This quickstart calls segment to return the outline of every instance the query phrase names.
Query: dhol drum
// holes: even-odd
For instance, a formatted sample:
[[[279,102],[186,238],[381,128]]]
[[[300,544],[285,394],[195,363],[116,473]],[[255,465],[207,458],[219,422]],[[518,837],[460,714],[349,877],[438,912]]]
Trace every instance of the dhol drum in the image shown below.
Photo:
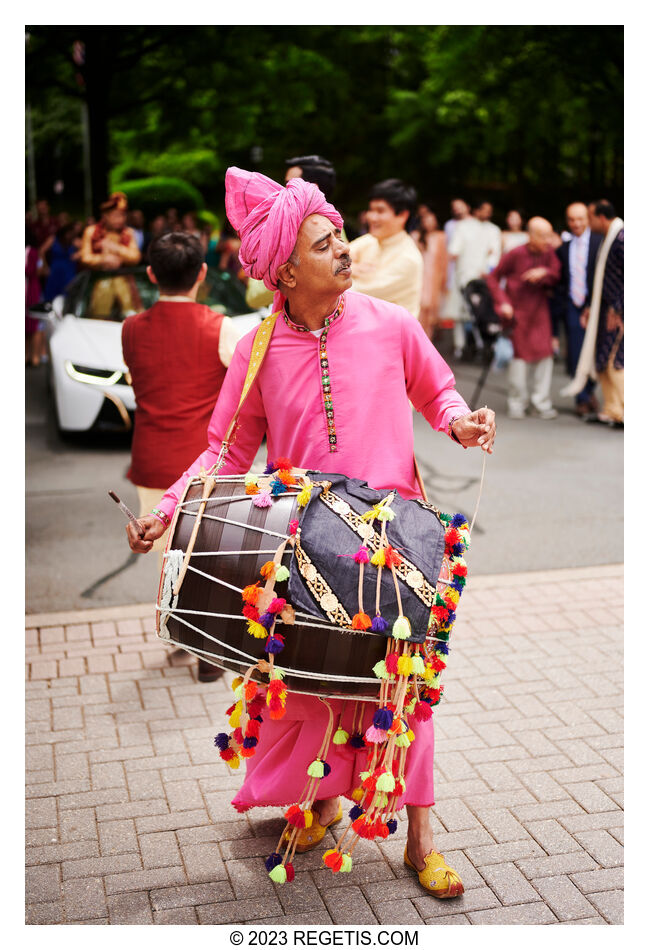
[[[325,580],[328,568],[344,572],[358,570],[353,561],[341,562],[329,553],[317,576],[321,585],[308,583],[317,596],[310,611],[307,582],[315,568],[308,558],[308,544],[300,544],[299,516],[303,525],[310,508],[298,507],[299,484],[272,498],[264,507],[248,491],[250,475],[211,476],[209,490],[204,491],[206,476],[190,478],[175,513],[168,538],[157,603],[157,634],[214,665],[240,675],[266,657],[267,643],[250,635],[248,621],[242,613],[242,592],[271,560],[284,567],[273,584],[273,596],[288,600],[295,608],[280,629],[285,636],[280,661],[288,691],[376,701],[381,683],[372,670],[386,656],[386,634],[369,629],[352,629],[352,608],[326,612],[327,597],[336,600]],[[419,642],[423,641],[437,588],[428,586],[416,565],[405,559],[406,566],[398,569],[418,597],[417,606],[425,618]],[[372,553],[372,531],[341,497],[340,493],[331,495],[338,503],[318,506],[323,509],[338,508],[346,517],[344,528]],[[435,569],[449,580],[448,559],[444,557],[444,526],[440,527],[432,506],[422,503],[442,535],[437,537]],[[358,497],[379,500],[386,492],[375,493],[362,482]],[[323,530],[319,523],[311,523],[311,541],[317,545]],[[388,570],[383,569],[387,593],[393,581]],[[410,533],[413,523],[400,517]],[[359,501],[359,512],[370,506]],[[319,473],[307,473],[315,479],[322,477]],[[413,504],[397,498],[404,507]],[[365,584],[370,583],[368,563]],[[376,589],[376,568],[372,569]],[[354,596],[358,583],[353,579]]]

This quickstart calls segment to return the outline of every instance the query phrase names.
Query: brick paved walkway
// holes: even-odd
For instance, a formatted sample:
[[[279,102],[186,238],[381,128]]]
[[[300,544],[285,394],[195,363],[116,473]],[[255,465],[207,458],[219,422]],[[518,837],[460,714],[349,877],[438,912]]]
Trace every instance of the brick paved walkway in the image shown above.
[[[113,924],[337,923],[446,924],[622,923],[622,567],[614,566],[471,579],[460,607],[445,681],[447,698],[436,711],[436,844],[462,875],[466,890],[462,898],[441,903],[425,893],[402,863],[404,825],[385,843],[362,842],[354,853],[354,870],[343,878],[321,868],[321,854],[331,841],[330,832],[319,850],[296,858],[297,877],[291,885],[278,886],[269,880],[263,862],[283,825],[278,809],[258,809],[239,816],[228,804],[241,778],[222,764],[212,744],[232,695],[227,682],[197,684],[193,659],[172,654],[154,635],[152,608],[141,606],[27,617],[27,923]]]

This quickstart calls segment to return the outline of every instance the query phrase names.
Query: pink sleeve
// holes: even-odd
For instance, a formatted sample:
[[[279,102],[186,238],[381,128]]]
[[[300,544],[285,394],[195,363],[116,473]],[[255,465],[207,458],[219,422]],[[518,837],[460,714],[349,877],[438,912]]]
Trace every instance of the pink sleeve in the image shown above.
[[[434,429],[441,431],[446,429],[452,418],[471,413],[470,409],[455,387],[455,380],[451,369],[428,338],[419,322],[408,313],[404,313],[401,334],[405,376],[408,395],[416,410],[420,412]]]
[[[222,439],[237,408],[245,379],[252,347],[253,333],[249,341],[244,339],[237,347],[228,370],[208,427],[208,447],[167,491],[157,507],[171,518],[188,479],[203,469],[208,470],[216,463],[221,447]],[[241,411],[235,440],[228,453],[227,459],[219,474],[248,473],[265,433],[267,424],[258,385],[254,384]]]

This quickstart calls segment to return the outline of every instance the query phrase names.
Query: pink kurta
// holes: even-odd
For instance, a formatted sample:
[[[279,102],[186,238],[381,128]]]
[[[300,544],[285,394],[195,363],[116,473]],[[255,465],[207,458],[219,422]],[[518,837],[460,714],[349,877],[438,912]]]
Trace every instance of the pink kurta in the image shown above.
[[[414,441],[411,402],[436,430],[445,430],[451,419],[471,411],[454,388],[454,375],[411,314],[400,306],[347,290],[343,312],[329,327],[326,343],[335,428],[335,446],[332,452],[324,402],[319,338],[311,332],[301,332],[279,317],[266,358],[239,418],[240,427],[221,474],[248,472],[265,433],[270,461],[286,455],[296,467],[343,474],[365,480],[373,488],[397,489],[406,499],[420,496],[413,464]],[[289,693],[286,715],[280,721],[264,720],[255,754],[248,762],[245,782],[232,803],[241,811],[255,805],[286,805],[298,801],[306,780],[306,769],[317,753],[329,716],[320,699]],[[239,341],[208,428],[209,447],[168,491],[159,506],[170,518],[187,479],[202,468],[208,469],[216,462],[223,436],[236,409],[245,378],[254,337],[254,330]],[[433,720],[411,726],[417,738],[408,751],[406,773],[407,790],[400,804],[433,805]],[[366,759],[366,751],[332,744],[326,758],[332,773],[320,783],[318,796],[350,795]],[[350,732],[354,703],[346,702],[343,724]],[[375,706],[366,704],[364,726],[369,725]],[[337,723],[342,701],[331,701]]]
[[[341,474],[366,480],[370,488],[396,488],[404,498],[420,496],[414,469],[414,439],[410,401],[435,429],[443,432],[452,418],[471,411],[454,387],[454,375],[425,334],[417,320],[404,308],[363,294],[346,291],[344,313],[329,326],[327,348],[337,448],[331,453],[323,399],[318,339],[313,333],[297,331],[278,318],[266,358],[239,417],[240,427],[220,474],[247,473],[266,433],[269,460],[288,456],[296,467]],[[166,493],[158,507],[171,517],[188,477],[214,465],[220,452],[221,440],[238,405],[250,357],[255,331],[251,331],[238,344],[208,427],[209,447]]]

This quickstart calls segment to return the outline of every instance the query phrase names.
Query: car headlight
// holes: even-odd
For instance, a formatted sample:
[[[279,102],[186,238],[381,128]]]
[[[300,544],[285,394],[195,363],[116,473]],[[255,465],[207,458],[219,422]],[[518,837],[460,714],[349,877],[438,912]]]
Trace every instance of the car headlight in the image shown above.
[[[125,376],[120,369],[115,371],[90,367],[78,364],[74,364],[67,359],[64,364],[66,371],[71,378],[77,381],[89,384],[105,386],[111,386],[121,382],[126,384]]]

